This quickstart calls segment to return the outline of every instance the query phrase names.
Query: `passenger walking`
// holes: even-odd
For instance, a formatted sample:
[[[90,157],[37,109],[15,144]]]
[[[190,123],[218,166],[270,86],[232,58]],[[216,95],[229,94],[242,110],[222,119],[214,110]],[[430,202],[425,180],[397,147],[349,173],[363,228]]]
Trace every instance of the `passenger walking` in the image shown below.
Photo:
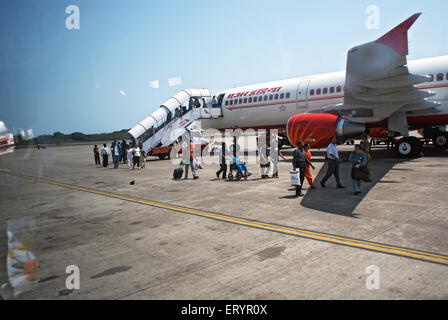
[[[278,167],[279,157],[280,157],[284,160],[286,160],[282,153],[281,153],[279,149],[278,138],[279,137],[275,136],[274,137],[271,144],[270,159],[273,165],[273,171],[272,178],[278,178]]]
[[[226,179],[227,175],[227,161],[226,161],[228,156],[225,142],[222,142],[222,145],[220,153],[220,160],[219,158],[220,164],[220,168],[216,173],[218,180],[222,172],[222,179]]]
[[[328,166],[326,174],[322,180],[320,182],[321,186],[324,188],[326,187],[325,184],[329,178],[333,175],[334,175],[337,184],[337,188],[345,188],[341,183],[339,173],[339,165],[342,161],[339,157],[337,146],[337,141],[336,137],[331,137],[330,139],[330,143],[327,148],[327,159]]]
[[[119,167],[119,166],[120,148],[118,143],[115,140],[112,148],[113,156],[114,169],[118,169]]]
[[[184,155],[185,173],[184,179],[188,179],[188,174],[189,168],[191,168],[192,174],[194,179],[198,179],[198,178],[194,164],[194,144],[190,140],[189,147],[188,149],[188,143],[186,142],[183,143],[183,148],[184,150],[182,151]]]
[[[141,155],[140,160],[140,167],[141,169],[145,168],[146,164],[146,153],[144,149],[142,144],[140,144],[140,147],[139,145]]]
[[[370,165],[371,159],[371,146],[367,135],[366,133],[363,137],[363,139],[361,142],[361,150],[364,151],[364,152],[366,156],[366,162],[365,166],[367,170],[368,176],[366,180],[366,182],[370,182],[372,181],[371,172],[371,163]]]
[[[103,167],[107,167],[108,165],[108,156],[110,152],[109,149],[106,144],[103,144],[103,147],[101,149],[101,153],[103,160]]]
[[[212,101],[212,107],[218,106],[218,101],[216,97],[217,96],[213,96]]]
[[[216,142],[214,136],[211,136],[209,142],[208,146],[207,144],[207,149],[210,155],[210,156],[214,156],[215,151],[216,147]]]
[[[310,168],[309,164],[306,164],[305,167],[305,178],[306,178],[311,189],[315,189],[315,186],[312,180],[313,180],[310,170]],[[310,146],[307,142],[305,145],[304,143],[304,149],[306,157],[311,161],[312,154],[311,154],[310,150]]]
[[[125,140],[122,140],[121,147],[121,162],[122,160],[124,164],[125,163],[127,162],[127,152],[128,148],[127,144]]]
[[[313,168],[313,171],[315,168],[309,159],[306,157],[304,149],[304,145],[303,141],[299,140],[297,144],[297,148],[295,149],[293,153],[293,157],[292,161],[293,169],[299,169],[300,179],[300,185],[296,185],[296,196],[303,196],[302,189],[303,184],[305,175],[306,165],[307,164]]]
[[[136,164],[137,166],[138,170],[140,167],[140,161],[141,153],[140,149],[138,145],[136,145],[133,151],[133,169],[135,169]]]
[[[366,164],[366,154],[361,150],[361,146],[359,145],[355,145],[355,150],[351,152],[350,156],[349,157],[349,162],[350,160],[352,170],[351,175],[353,183],[353,187],[354,193],[355,195],[359,195],[361,192],[361,182],[365,173],[362,170],[362,166],[363,168]],[[365,178],[367,178],[367,172],[366,174]]]
[[[100,159],[100,155],[98,146],[95,143],[94,147],[93,152],[94,153],[95,165],[101,165]]]
[[[127,157],[126,155],[128,167],[130,170],[133,166],[133,157],[131,145],[127,145]]]
[[[194,108],[200,108],[201,106],[201,105],[198,98],[194,98]]]
[[[270,165],[270,159],[266,142],[262,142],[260,145],[259,149],[260,165],[260,174],[262,179],[265,179],[269,177]]]

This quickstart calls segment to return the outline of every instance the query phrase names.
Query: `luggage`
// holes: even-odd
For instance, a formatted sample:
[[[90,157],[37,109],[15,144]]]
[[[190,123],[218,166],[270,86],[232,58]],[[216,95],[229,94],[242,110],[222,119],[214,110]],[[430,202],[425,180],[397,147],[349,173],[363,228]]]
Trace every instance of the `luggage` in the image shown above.
[[[177,180],[180,179],[181,179],[182,176],[184,171],[183,168],[179,167],[180,168],[176,168],[173,173],[173,178]]]
[[[352,169],[351,174],[351,178],[355,180],[359,180],[368,181],[369,175],[368,169],[364,166],[358,168],[354,167]]]
[[[290,171],[291,185],[296,186],[300,186],[300,169],[298,168],[294,169],[291,169]]]

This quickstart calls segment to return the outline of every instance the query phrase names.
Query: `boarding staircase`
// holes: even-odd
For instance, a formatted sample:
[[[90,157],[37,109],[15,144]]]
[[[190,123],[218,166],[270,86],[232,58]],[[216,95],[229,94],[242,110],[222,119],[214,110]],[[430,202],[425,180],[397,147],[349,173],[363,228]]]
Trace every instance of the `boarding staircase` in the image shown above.
[[[222,111],[221,107],[213,106],[211,94],[208,89],[183,89],[163,104],[149,116],[132,128],[129,133],[135,140],[142,144],[145,152],[150,153],[155,147],[168,147],[177,142],[180,137],[186,133],[196,129],[196,120],[205,119],[213,119],[222,117]],[[201,107],[188,107],[190,99],[197,99],[201,103]]]

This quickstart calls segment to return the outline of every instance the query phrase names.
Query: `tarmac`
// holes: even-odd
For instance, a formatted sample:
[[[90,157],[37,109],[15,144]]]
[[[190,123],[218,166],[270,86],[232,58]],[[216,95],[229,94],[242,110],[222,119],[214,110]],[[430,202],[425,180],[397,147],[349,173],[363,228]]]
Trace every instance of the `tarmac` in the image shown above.
[[[400,159],[383,147],[372,150],[373,183],[363,183],[361,196],[354,196],[351,186],[349,163],[344,160],[339,171],[346,189],[337,189],[333,177],[328,181],[327,188],[309,189],[305,181],[304,198],[296,198],[290,185],[289,174],[292,149],[282,150],[287,160],[279,163],[279,178],[261,179],[257,164],[248,164],[253,175],[246,181],[224,181],[215,177],[219,164],[205,164],[197,180],[172,180],[172,173],[176,165],[170,161],[149,157],[144,170],[130,170],[123,164],[117,169],[94,166],[92,145],[21,149],[0,157],[0,190],[1,194],[0,237],[0,261],[6,261],[7,223],[26,216],[36,222],[32,231],[36,240],[33,252],[39,263],[38,279],[17,299],[448,299],[448,202],[446,190],[448,175],[448,153],[425,145],[424,156],[413,159]],[[70,265],[78,266],[80,271],[80,289],[66,289],[66,268]],[[324,150],[312,150],[316,182],[325,174]],[[0,266],[0,284],[7,281],[6,265],[2,262]],[[377,270],[375,281],[377,289],[365,284],[371,280],[373,269]],[[353,147],[344,145],[339,148],[344,159]]]

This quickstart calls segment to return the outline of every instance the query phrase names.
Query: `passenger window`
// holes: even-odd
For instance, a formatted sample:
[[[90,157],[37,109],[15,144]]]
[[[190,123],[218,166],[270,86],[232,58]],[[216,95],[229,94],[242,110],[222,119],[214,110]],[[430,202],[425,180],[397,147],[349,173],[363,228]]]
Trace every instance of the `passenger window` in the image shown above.
[[[241,97],[239,100],[239,104],[242,104],[243,99]]]
[[[319,88],[320,89],[316,89],[316,95],[320,95],[321,93],[321,89]]]
[[[227,100],[225,103],[226,107],[227,106],[229,101]]]
[[[336,91],[336,92],[340,93],[338,92],[341,92],[342,88],[341,86],[337,86]]]
[[[233,105],[233,100],[231,100],[229,101],[230,105]]]
[[[331,95],[332,94],[335,92],[335,88],[334,87],[330,87],[329,91]]]
[[[253,100],[253,102],[257,102],[257,97],[254,97]]]
[[[441,73],[437,74],[437,78],[436,76],[437,81],[443,81],[443,73]]]
[[[268,96],[266,94],[264,97],[264,101],[267,101]]]
[[[247,98],[244,98],[244,99],[243,103],[247,103]]]
[[[290,98],[290,94],[291,93],[287,92],[285,97],[288,98]]]
[[[432,82],[434,79],[434,75],[433,74],[429,74],[427,75],[431,78],[426,82]]]
[[[313,90],[315,89],[311,89],[310,91],[310,95],[313,96],[315,91]]]
[[[235,99],[234,102],[235,105],[239,104],[238,103],[238,99]]]
[[[327,94],[328,92],[328,88],[324,88],[323,90],[323,94]]]
[[[274,100],[278,100],[279,95],[277,94],[274,95]]]
[[[280,95],[280,99],[284,99],[284,93],[281,93]]]
[[[269,95],[269,100],[273,100],[273,95]]]
[[[248,100],[249,103],[252,103],[252,98],[251,96]]]

